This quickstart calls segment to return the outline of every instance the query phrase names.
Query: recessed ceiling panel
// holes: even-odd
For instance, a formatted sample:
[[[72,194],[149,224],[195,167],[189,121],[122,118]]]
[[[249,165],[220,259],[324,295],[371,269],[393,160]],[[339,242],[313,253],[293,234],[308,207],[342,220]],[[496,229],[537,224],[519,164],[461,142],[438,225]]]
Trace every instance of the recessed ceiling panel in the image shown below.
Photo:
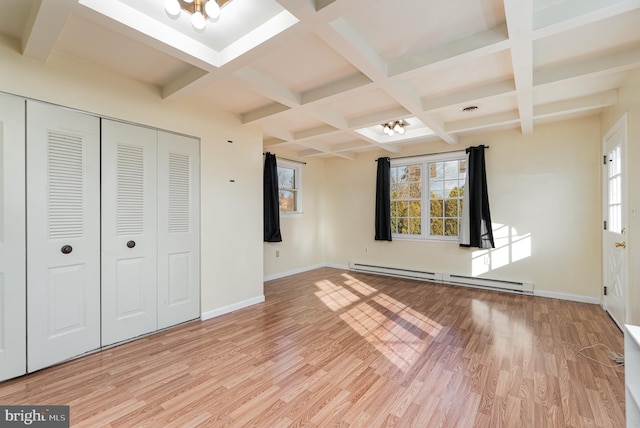
[[[263,123],[268,124],[269,126],[292,132],[296,132],[323,126],[326,124],[306,114],[293,110],[289,110],[272,116],[263,120]]]
[[[207,20],[204,30],[196,30],[191,24],[191,15],[183,11],[176,17],[172,17],[165,10],[163,0],[77,0],[80,4],[116,22],[164,44],[169,49],[176,49],[198,60],[216,67],[220,67],[294,25],[298,20],[275,0],[234,0],[223,7],[220,18],[215,22]]]
[[[201,100],[216,107],[236,114],[240,114],[263,107],[272,103],[272,100],[249,89],[227,80],[216,80],[210,84],[198,90],[196,97]]]
[[[507,50],[476,58],[462,64],[458,64],[438,70],[426,71],[410,82],[411,87],[423,97],[442,96],[451,93],[458,92],[488,84],[505,81],[513,78],[513,68],[510,54]]]
[[[24,27],[29,17],[30,12],[35,4],[35,0],[2,0],[2,13],[0,13],[0,33],[18,39],[23,36]]]
[[[169,17],[164,8],[165,0],[117,0],[151,18],[176,29],[186,36],[206,45],[217,51],[221,51],[246,34],[263,25],[283,11],[282,7],[274,0],[234,0],[224,6],[221,11],[221,15],[217,22],[207,21],[204,31],[196,31],[191,24],[191,15],[183,11],[177,18]]]
[[[360,93],[356,92],[347,96],[341,97],[327,104],[327,108],[340,115],[349,119],[368,115],[376,112],[390,110],[399,107],[398,102],[381,89],[376,89]]]
[[[503,3],[501,0],[479,0],[475,1],[463,0],[432,1],[422,0],[386,0],[374,2],[368,7],[346,17],[346,21],[360,37],[370,45],[382,59],[388,62],[406,54],[442,45],[488,29],[504,22],[505,18]]]
[[[55,46],[57,50],[78,58],[82,58],[110,69],[120,74],[126,75],[142,82],[158,86],[162,86],[183,73],[189,70],[192,66],[166,54],[95,23],[72,15],[69,19]],[[117,49],[112,48],[117,45]]]
[[[618,88],[623,83],[626,73],[622,72],[602,76],[565,81],[561,81],[551,84],[535,87],[533,93],[533,104],[538,105],[583,97],[608,91]]]
[[[252,68],[295,92],[301,93],[306,91],[357,73],[357,69],[339,55],[316,36],[312,34],[295,40],[279,49],[271,52],[270,55],[262,57],[251,65]]]
[[[632,46],[637,46],[640,41],[640,9],[628,13],[599,21],[535,41],[533,45],[533,52],[534,68],[538,69],[558,64],[562,64],[596,56],[600,56]]]

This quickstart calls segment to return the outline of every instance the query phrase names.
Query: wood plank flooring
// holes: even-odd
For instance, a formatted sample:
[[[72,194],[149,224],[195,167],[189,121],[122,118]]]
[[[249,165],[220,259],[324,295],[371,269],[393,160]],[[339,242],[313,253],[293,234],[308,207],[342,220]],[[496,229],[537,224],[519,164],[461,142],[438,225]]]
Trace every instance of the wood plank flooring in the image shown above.
[[[83,427],[249,427],[289,427],[302,426],[383,427],[624,427],[624,367],[606,367],[576,354],[581,347],[602,343],[621,354],[623,350],[623,335],[600,306],[356,273],[337,269],[324,268],[265,283],[266,302],[203,322],[191,323],[0,384],[0,404],[70,404],[72,426]],[[604,347],[584,351],[590,356],[611,365]]]

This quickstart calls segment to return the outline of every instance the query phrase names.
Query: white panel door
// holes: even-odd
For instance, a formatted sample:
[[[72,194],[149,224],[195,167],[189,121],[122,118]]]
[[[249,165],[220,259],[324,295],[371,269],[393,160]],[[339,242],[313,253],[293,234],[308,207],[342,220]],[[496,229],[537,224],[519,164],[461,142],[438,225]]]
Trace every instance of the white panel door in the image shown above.
[[[158,318],[159,329],[200,317],[200,199],[199,179],[200,175],[199,140],[165,132],[159,132],[158,137]]]
[[[156,233],[157,229],[156,214],[157,201],[156,176],[157,154],[157,130],[103,119],[102,126],[102,337],[103,346],[115,343],[157,330],[157,244]]]
[[[21,375],[26,373],[26,309],[25,214],[25,123],[24,119],[25,100],[0,93],[0,381]]]
[[[100,160],[99,119],[86,114],[42,103],[27,101],[27,290],[28,372],[34,371],[100,347],[100,218],[99,205],[100,179],[99,170]]]
[[[628,273],[628,260],[626,232],[627,223],[626,180],[626,163],[625,159],[626,147],[626,114],[614,126],[607,134],[604,139],[603,145],[605,157],[603,192],[604,210],[603,216],[606,221],[606,226],[603,233],[603,281],[607,291],[604,297],[605,308],[621,329],[626,321],[626,304]]]

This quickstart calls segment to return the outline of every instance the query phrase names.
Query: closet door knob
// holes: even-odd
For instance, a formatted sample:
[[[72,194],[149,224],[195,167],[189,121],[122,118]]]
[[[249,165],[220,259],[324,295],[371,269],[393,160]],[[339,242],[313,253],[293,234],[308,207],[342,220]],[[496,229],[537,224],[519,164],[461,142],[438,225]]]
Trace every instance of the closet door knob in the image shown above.
[[[65,245],[61,247],[61,251],[63,254],[67,254],[71,253],[73,249],[72,246],[68,245]]]
[[[128,241],[126,245],[127,245],[128,248],[134,248],[136,244],[135,241],[131,240],[129,241]]]

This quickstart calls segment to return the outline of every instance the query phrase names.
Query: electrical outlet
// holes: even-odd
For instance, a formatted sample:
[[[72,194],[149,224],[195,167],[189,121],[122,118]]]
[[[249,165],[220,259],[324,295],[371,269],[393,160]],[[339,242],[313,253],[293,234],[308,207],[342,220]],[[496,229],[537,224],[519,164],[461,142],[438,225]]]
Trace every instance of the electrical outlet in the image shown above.
[[[279,250],[276,250],[275,255],[277,257],[281,256],[280,255]]]
[[[484,264],[486,265],[490,265],[490,257],[489,255],[485,255],[484,258]]]
[[[365,253],[368,253],[368,247],[365,247],[364,250]]]

